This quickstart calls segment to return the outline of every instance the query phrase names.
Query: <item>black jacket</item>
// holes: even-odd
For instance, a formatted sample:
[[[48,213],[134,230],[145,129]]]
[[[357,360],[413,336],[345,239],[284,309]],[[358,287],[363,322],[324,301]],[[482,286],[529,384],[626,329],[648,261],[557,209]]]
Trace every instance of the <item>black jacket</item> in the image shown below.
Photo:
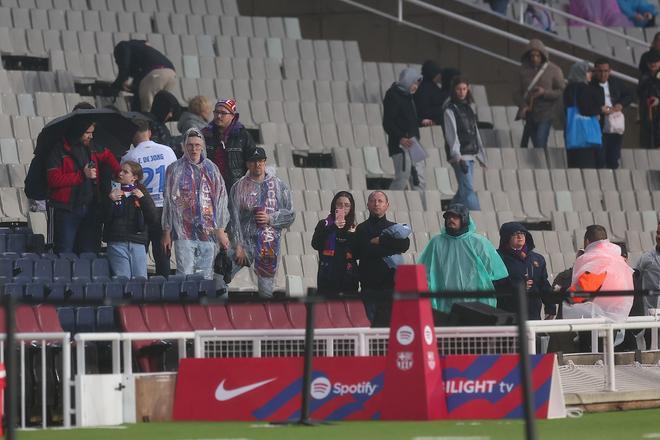
[[[596,90],[595,87],[585,83],[571,83],[564,89],[563,96],[563,100],[565,108],[571,106],[577,105],[580,114],[584,116],[597,116],[601,114],[601,110],[604,103],[604,93],[600,90]]]
[[[651,52],[657,52],[652,48],[651,48],[646,52],[644,52],[640,58],[638,69],[639,70],[640,78],[651,73],[648,67],[648,60],[650,56]]]
[[[255,148],[255,143],[252,137],[249,133],[242,125],[238,128],[232,131],[225,142],[224,157],[220,157],[221,139],[221,131],[219,127],[213,123],[211,123],[201,130],[205,138],[207,153],[207,157],[213,161],[218,167],[224,180],[228,192],[235,183],[244,176],[247,170],[245,159],[250,151]]]
[[[384,257],[406,252],[410,244],[409,238],[399,239],[381,235],[382,231],[395,223],[387,220],[386,216],[379,218],[372,215],[356,227],[354,242],[354,257],[359,260],[359,277],[362,291],[369,290],[385,290],[392,291],[394,287],[394,279],[395,269],[390,269],[383,260]],[[376,237],[381,237],[378,246],[369,241]]]
[[[626,86],[624,82],[617,78],[611,77],[607,80],[610,93],[610,98],[612,102],[612,106],[619,104],[624,108],[628,106],[633,102],[634,96],[632,90]],[[590,84],[596,89],[604,105],[605,101],[605,94],[604,90],[596,79],[593,79]],[[604,118],[601,118],[601,125],[604,125]]]
[[[532,287],[527,292],[531,294],[543,292],[551,292],[552,288],[548,280],[547,268],[544,257],[533,251],[535,246],[532,236],[522,224],[515,222],[503,223],[500,229],[500,243],[498,252],[509,272],[509,283],[513,291],[519,284],[524,283],[528,280],[532,280]],[[515,255],[508,247],[509,239],[515,231],[524,231],[526,235],[526,242],[527,250],[526,257],[522,259]],[[541,319],[541,306],[542,302],[540,298],[529,296],[528,301],[528,319],[533,320]],[[498,297],[498,308],[513,312],[517,312],[517,302],[515,296],[507,297]],[[546,314],[556,315],[556,303],[544,302]]]
[[[342,229],[338,229],[336,225],[328,224],[326,220],[320,220],[316,226],[312,240],[312,247],[319,252],[319,265],[317,278],[318,294],[335,297],[338,293],[357,293],[359,285],[357,263],[353,254],[353,244],[355,233],[349,231],[348,225]],[[334,243],[334,249],[330,249],[327,242],[332,233],[337,234]]]
[[[425,119],[431,119],[437,125],[441,125],[443,121],[443,105],[445,98],[439,86],[432,79],[442,72],[439,67],[432,61],[426,61],[422,67],[422,73],[423,79],[414,95],[414,100],[418,116],[419,123]]]
[[[415,137],[419,139],[419,130],[417,113],[413,97],[410,93],[405,92],[398,87],[395,82],[386,93],[383,102],[383,127],[388,136],[388,147],[389,155],[401,154],[404,151],[399,147],[401,138],[406,137]]]
[[[157,68],[168,68],[174,70],[172,62],[164,55],[154,48],[146,44],[145,40],[130,40],[119,42],[114,49],[114,57],[118,67],[118,75],[112,86],[118,89],[129,77],[133,78],[132,87],[134,93],[138,91],[140,82],[148,73]]]
[[[148,226],[159,221],[159,217],[156,210],[153,200],[147,191],[143,191],[144,195],[139,201],[139,209],[136,205],[137,198],[131,195],[129,198],[123,198],[121,207],[116,206],[115,202],[109,199],[106,195],[103,208],[104,219],[104,241],[108,243],[111,242],[131,242],[145,245],[149,242],[148,237]]]

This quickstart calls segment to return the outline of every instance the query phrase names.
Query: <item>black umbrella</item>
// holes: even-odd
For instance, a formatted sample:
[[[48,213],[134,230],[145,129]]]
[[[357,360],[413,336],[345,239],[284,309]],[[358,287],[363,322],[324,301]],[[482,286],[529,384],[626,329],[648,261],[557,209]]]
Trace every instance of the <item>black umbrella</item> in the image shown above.
[[[95,123],[94,144],[100,148],[108,148],[117,156],[121,156],[129,148],[137,128],[133,122],[118,111],[110,109],[79,109],[53,120],[44,126],[37,139],[37,144],[35,148],[35,157],[45,153],[63,138],[71,126],[82,119],[88,120]]]

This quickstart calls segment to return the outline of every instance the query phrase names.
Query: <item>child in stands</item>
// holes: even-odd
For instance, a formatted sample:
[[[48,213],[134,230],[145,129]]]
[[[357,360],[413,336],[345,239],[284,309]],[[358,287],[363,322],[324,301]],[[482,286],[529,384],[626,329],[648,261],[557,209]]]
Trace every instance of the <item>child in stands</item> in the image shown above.
[[[148,241],[148,225],[158,221],[158,217],[154,203],[144,185],[140,182],[143,176],[142,168],[138,163],[131,161],[126,161],[122,165],[119,175],[120,188],[116,188],[111,191],[105,206],[105,216],[104,239],[107,244],[107,253],[112,271],[115,276],[124,276],[128,278],[141,277],[147,278],[147,262],[146,245]]]

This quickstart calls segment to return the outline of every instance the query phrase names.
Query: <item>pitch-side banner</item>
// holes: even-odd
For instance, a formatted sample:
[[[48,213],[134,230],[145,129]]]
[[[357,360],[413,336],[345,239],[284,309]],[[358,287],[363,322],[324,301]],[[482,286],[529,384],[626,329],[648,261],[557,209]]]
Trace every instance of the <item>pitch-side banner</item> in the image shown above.
[[[251,421],[258,420],[273,421],[294,420],[300,418],[302,377],[302,360],[298,358],[241,358],[237,359],[183,359],[180,365],[174,403],[174,419],[204,421],[238,420]],[[444,388],[449,419],[494,419],[523,417],[517,355],[469,356],[440,356],[440,363],[443,379],[440,383]],[[315,358],[310,401],[311,418],[318,420],[367,420],[380,419],[383,397],[385,357],[338,357],[334,358]],[[535,408],[538,418],[564,417],[564,404],[556,362],[554,355],[536,355],[531,357]],[[408,364],[402,363],[401,368],[410,368]],[[400,389],[402,395],[410,390]],[[387,384],[396,388],[397,384]]]

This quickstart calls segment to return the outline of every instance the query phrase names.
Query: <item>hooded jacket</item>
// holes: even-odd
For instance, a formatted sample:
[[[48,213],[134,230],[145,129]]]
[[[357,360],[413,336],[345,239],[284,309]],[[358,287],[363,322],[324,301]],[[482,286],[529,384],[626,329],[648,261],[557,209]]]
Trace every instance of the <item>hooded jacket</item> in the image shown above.
[[[621,255],[621,248],[617,245],[606,239],[591,243],[586,247],[583,255],[578,258],[574,264],[571,289],[577,291],[626,291],[634,289],[633,276],[633,271]],[[609,297],[602,296],[586,302],[563,306],[563,315],[565,319],[578,318],[604,317],[617,321],[624,321],[629,314],[634,300],[633,296]]]
[[[430,292],[457,291],[487,291],[496,290],[493,282],[508,277],[508,271],[494,247],[486,237],[476,233],[476,226],[465,207],[462,207],[464,211],[460,217],[468,222],[467,230],[459,235],[450,235],[444,227],[440,234],[433,237],[419,256],[416,262],[425,265]],[[432,308],[449,314],[454,303],[478,301],[494,307],[497,303],[494,298],[471,299],[465,298],[456,298],[448,299],[432,298]]]
[[[217,241],[215,231],[220,228],[225,228],[229,220],[229,215],[227,206],[228,200],[224,182],[216,165],[206,157],[205,147],[203,146],[199,163],[193,163],[189,153],[184,147],[184,156],[170,165],[167,169],[166,173],[162,219],[163,230],[172,231],[173,239],[184,240]],[[187,133],[184,137],[184,145],[187,141]]]
[[[413,96],[409,91],[412,84],[421,78],[415,68],[406,68],[401,73],[398,81],[392,84],[386,93],[383,102],[383,127],[388,136],[388,151],[390,156],[404,153],[399,145],[402,138],[406,138],[415,137],[419,139],[419,122]]]
[[[540,87],[544,89],[544,94],[534,100],[531,112],[527,115],[535,122],[552,119],[553,115],[553,108],[557,100],[561,98],[564,87],[564,77],[560,68],[555,64],[549,61],[549,56],[546,48],[540,40],[531,39],[521,57],[522,64],[513,97],[516,105],[521,106],[530,102],[524,98],[526,90],[540,68],[532,66],[530,59],[530,52],[537,49],[541,54],[543,59],[541,65],[548,61],[548,65],[534,87]]]
[[[171,112],[175,120],[178,119],[181,108],[177,99],[172,93],[162,90],[155,95],[149,114],[145,112],[145,116],[149,119],[150,128],[152,133],[151,140],[157,143],[169,146],[175,151],[180,151],[180,146],[177,137],[173,136],[168,128],[165,124],[167,115]]]
[[[498,298],[497,307],[512,312],[517,312],[517,299],[514,288],[521,284],[525,284],[528,280],[532,280],[532,288],[526,291],[531,294],[553,291],[548,279],[546,262],[543,256],[533,251],[535,247],[533,237],[523,225],[517,222],[503,223],[500,229],[500,243],[497,251],[509,272],[509,280],[514,296]],[[542,302],[540,298],[534,296],[528,298],[528,319],[533,320],[541,319],[541,306]],[[522,252],[516,252],[509,247],[509,240],[516,231],[523,231],[525,235],[525,246]],[[556,304],[545,302],[545,314],[556,315]]]
[[[201,116],[192,112],[188,111],[182,112],[177,124],[177,128],[180,133],[184,133],[191,128],[195,128],[201,130],[208,125],[208,121],[207,121]]]
[[[443,111],[442,109],[445,99],[439,85],[432,80],[442,71],[435,62],[428,60],[422,66],[422,75],[423,79],[414,95],[414,100],[420,125],[422,120],[427,119],[431,120],[437,125],[441,125],[443,121]]]
[[[227,129],[230,133],[225,134],[221,128],[212,121],[205,126],[202,130],[206,141],[208,158],[209,156],[218,167],[225,180],[228,189],[230,190],[236,182],[244,176],[247,170],[246,161],[247,154],[255,148],[255,143],[252,137],[238,119],[238,113],[235,119]],[[226,138],[223,142],[223,137]]]

